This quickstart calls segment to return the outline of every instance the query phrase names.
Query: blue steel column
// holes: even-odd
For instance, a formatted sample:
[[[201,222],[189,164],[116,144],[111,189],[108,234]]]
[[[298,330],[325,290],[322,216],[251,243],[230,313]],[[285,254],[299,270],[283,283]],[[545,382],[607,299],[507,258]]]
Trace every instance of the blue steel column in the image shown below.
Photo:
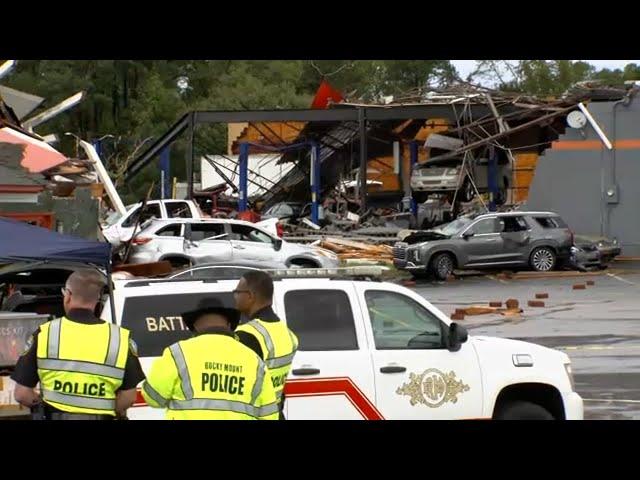
[[[411,175],[413,171],[414,166],[418,163],[418,142],[414,140],[410,142],[410,168],[409,183],[411,180]],[[416,200],[412,196],[411,203],[411,213],[416,217],[418,209]]]
[[[497,155],[494,147],[492,146],[490,149],[488,167],[488,185],[490,194],[489,211],[496,211],[496,200],[498,193],[497,170]]]
[[[93,146],[98,156],[102,159],[102,152],[101,145],[102,147],[102,142],[100,139],[96,139],[92,142],[93,144]]]
[[[161,198],[164,199],[169,197],[170,185],[170,151],[168,147],[163,149],[160,155],[160,169],[163,174],[163,181],[161,185]]]
[[[319,149],[317,143],[313,142],[311,145],[310,179],[312,205],[311,212],[311,218],[312,222],[318,224],[319,220],[320,180],[320,166]]]
[[[239,164],[239,211],[242,212],[246,211],[248,207],[248,167],[249,145],[248,143],[240,143]]]

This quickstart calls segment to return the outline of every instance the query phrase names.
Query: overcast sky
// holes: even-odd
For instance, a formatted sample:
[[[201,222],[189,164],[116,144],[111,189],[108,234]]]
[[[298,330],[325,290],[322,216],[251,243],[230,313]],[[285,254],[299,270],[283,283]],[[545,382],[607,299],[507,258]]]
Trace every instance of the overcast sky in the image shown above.
[[[627,63],[635,63],[640,64],[640,60],[584,60],[599,69],[604,68],[614,69],[618,68],[622,69]],[[456,68],[463,79],[475,69],[475,60],[451,60],[451,62]]]

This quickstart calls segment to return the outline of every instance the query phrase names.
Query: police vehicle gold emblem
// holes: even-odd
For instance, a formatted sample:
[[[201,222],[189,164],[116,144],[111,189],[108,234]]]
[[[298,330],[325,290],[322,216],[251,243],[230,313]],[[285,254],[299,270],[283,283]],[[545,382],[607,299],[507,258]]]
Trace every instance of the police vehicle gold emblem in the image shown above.
[[[419,404],[425,405],[431,408],[436,408],[448,402],[457,403],[458,397],[461,393],[469,391],[470,387],[461,380],[457,380],[455,372],[452,371],[446,374],[436,369],[428,369],[420,374],[410,373],[409,382],[404,384],[395,391],[399,395],[405,395],[410,397],[409,401],[412,406]]]

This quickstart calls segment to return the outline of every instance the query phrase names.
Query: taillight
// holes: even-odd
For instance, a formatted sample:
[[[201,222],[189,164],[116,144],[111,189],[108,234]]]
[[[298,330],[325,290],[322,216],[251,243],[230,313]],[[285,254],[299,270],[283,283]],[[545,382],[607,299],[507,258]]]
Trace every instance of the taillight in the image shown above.
[[[148,243],[152,240],[152,238],[146,237],[137,237],[132,240],[133,245],[144,245]]]
[[[571,243],[573,245],[575,244],[574,239],[574,234],[572,230],[570,228],[568,231],[570,235]]]
[[[276,225],[276,229],[278,237],[282,238],[284,233],[284,229],[281,223],[279,221]]]

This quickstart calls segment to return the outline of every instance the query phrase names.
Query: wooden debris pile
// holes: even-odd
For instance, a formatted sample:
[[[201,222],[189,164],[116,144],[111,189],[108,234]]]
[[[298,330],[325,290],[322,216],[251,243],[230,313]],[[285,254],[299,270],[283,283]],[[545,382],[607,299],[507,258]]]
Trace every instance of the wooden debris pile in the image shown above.
[[[373,245],[361,242],[333,237],[328,237],[320,242],[320,246],[337,254],[340,259],[344,261],[351,260],[366,260],[389,263],[393,263],[393,251],[391,246],[385,245]]]

